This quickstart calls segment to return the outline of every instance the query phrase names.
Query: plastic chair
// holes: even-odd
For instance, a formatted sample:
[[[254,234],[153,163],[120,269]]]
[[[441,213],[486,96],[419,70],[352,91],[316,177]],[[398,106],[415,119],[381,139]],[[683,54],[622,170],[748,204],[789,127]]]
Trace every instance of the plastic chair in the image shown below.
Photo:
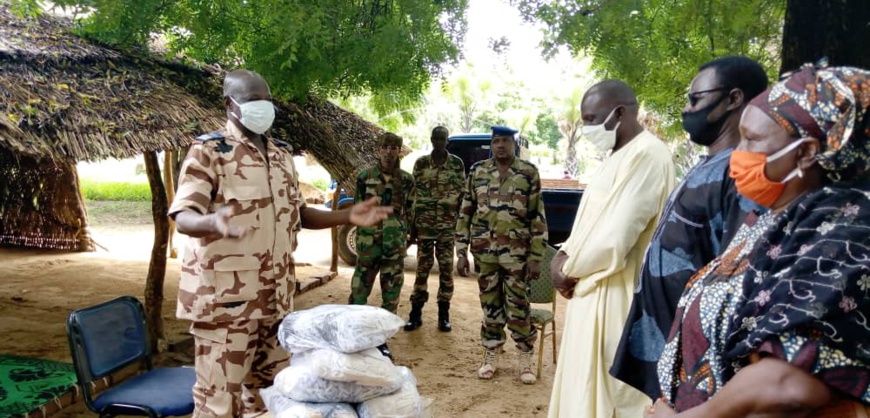
[[[541,262],[541,272],[539,276],[530,282],[530,287],[528,296],[530,303],[537,304],[551,304],[551,309],[543,309],[531,308],[531,323],[539,330],[540,340],[538,351],[537,378],[540,378],[542,365],[544,345],[547,337],[552,337],[553,363],[555,364],[557,360],[556,349],[556,335],[555,324],[556,302],[556,292],[551,279],[550,270],[550,262],[557,252],[555,248],[547,246],[544,254],[544,258]],[[550,326],[550,331],[546,331],[548,323]]]
[[[124,296],[101,304],[70,312],[67,323],[67,331],[74,364],[79,384],[83,389],[85,403],[89,409],[103,417],[119,415],[142,415],[153,417],[189,415],[194,407],[192,389],[196,379],[194,369],[188,367],[152,368],[150,347],[143,306],[135,297]],[[134,364],[144,364],[146,371],[96,394],[92,393],[91,382],[111,375]]]

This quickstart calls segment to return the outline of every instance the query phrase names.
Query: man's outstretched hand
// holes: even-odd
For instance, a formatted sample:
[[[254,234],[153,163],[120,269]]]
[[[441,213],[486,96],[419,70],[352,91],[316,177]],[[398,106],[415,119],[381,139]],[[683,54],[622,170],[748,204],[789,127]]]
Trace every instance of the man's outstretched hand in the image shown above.
[[[377,224],[387,218],[393,211],[393,206],[379,206],[380,198],[375,196],[364,201],[356,204],[350,209],[350,223],[359,226],[372,226]]]

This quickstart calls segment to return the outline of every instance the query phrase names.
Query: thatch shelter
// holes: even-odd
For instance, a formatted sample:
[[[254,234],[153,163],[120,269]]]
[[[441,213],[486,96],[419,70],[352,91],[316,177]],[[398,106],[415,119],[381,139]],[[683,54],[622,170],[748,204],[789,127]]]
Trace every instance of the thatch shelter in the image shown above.
[[[0,186],[0,245],[86,250],[89,246],[86,209],[78,185],[75,162],[144,155],[154,201],[155,241],[146,289],[146,307],[153,322],[161,323],[159,310],[166,259],[169,226],[166,214],[172,188],[163,186],[156,151],[185,148],[197,134],[219,129],[225,121],[219,70],[160,60],[146,52],[120,52],[73,35],[74,23],[64,18],[47,16],[26,20],[11,13],[6,3],[0,5],[0,175],[5,180]],[[326,101],[312,97],[304,103],[277,103],[279,111],[272,133],[291,143],[298,152],[311,152],[339,182],[348,186],[359,169],[375,161],[374,139],[384,130]]]
[[[74,161],[132,157],[149,151],[185,148],[197,134],[219,128],[224,121],[219,71],[158,60],[145,53],[135,54],[121,52],[95,44],[71,34],[72,23],[66,19],[50,17],[28,20],[14,16],[4,4],[0,10],[0,173],[7,182],[0,191],[0,244],[71,249],[83,247],[86,219],[80,196],[73,196],[75,180]],[[384,130],[324,100],[312,97],[303,104],[289,102],[281,103],[273,134],[291,143],[298,152],[310,152],[336,178],[347,185],[359,168],[374,162],[374,138]]]

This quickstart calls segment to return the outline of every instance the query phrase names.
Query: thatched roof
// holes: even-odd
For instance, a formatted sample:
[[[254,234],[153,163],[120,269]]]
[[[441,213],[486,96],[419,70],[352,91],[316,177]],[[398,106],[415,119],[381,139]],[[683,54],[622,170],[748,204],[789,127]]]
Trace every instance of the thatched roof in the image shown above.
[[[73,23],[63,18],[46,16],[33,20],[20,18],[8,11],[8,5],[0,5],[0,146],[14,153],[40,158],[86,160],[131,157],[146,151],[186,147],[196,135],[220,128],[225,120],[220,84],[220,73],[206,67],[200,68],[158,59],[147,53],[127,53],[105,47],[72,34]],[[272,133],[292,144],[296,150],[311,152],[333,176],[345,182],[363,167],[375,162],[374,139],[382,129],[324,100],[312,97],[303,104],[290,102],[278,103],[279,111]]]

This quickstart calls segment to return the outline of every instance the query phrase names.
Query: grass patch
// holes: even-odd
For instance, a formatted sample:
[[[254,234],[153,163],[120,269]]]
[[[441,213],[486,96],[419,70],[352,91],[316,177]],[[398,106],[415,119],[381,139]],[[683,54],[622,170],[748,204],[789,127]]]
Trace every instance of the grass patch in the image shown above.
[[[103,182],[86,179],[82,179],[81,184],[82,192],[86,200],[91,201],[127,201],[150,202],[151,198],[150,188],[148,183],[112,182]]]
[[[151,201],[87,201],[88,218],[91,225],[134,225],[151,224],[153,221],[151,211]]]

